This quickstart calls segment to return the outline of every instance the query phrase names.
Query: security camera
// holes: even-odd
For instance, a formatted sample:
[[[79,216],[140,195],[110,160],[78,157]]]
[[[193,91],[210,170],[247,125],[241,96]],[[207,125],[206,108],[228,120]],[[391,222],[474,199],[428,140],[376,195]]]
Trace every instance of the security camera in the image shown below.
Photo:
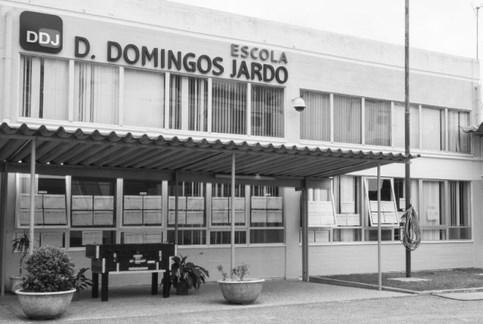
[[[302,97],[298,97],[293,99],[292,100],[292,105],[296,111],[301,112],[305,110],[306,106],[305,102]]]

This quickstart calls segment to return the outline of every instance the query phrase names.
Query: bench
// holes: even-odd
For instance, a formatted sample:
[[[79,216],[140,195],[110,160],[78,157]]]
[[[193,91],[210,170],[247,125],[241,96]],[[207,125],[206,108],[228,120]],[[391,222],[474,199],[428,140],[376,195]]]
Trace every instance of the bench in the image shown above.
[[[159,273],[163,273],[163,297],[169,297],[170,281],[169,276],[172,262],[171,259],[175,254],[175,244],[166,244],[156,243],[154,244],[122,244],[100,245],[86,245],[86,257],[91,258],[91,266],[93,286],[92,287],[92,297],[97,299],[99,292],[99,275],[101,275],[101,301],[108,301],[109,279],[109,275],[136,274],[151,273],[151,293],[154,295],[158,294],[158,279]]]

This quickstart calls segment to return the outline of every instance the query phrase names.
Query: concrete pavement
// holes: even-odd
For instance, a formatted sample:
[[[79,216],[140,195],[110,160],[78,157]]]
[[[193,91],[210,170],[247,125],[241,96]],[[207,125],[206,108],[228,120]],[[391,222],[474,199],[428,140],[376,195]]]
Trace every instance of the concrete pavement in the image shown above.
[[[150,294],[150,286],[140,286],[111,289],[109,302],[104,302],[90,298],[90,291],[83,292],[79,301],[74,301],[62,318],[55,322],[63,322],[85,323],[124,322],[149,323],[156,319],[179,318],[182,323],[182,319],[192,317],[196,314],[223,313],[229,314],[242,313],[248,310],[280,308],[318,303],[339,302],[408,296],[402,293],[336,286],[291,280],[275,280],[266,282],[261,297],[254,304],[243,306],[226,304],[216,283],[210,283],[203,285],[200,289],[187,296],[179,296],[172,294],[170,298],[164,298],[160,295],[154,296]],[[20,309],[15,296],[10,295],[0,299],[0,323],[25,323],[26,319]]]

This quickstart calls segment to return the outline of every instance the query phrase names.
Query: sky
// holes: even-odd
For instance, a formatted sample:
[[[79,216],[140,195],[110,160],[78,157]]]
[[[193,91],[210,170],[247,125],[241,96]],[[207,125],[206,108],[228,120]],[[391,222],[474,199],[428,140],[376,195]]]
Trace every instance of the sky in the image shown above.
[[[405,0],[297,0],[293,1],[279,0],[170,0],[177,2],[255,17],[317,29],[404,45],[404,12]],[[483,4],[483,0],[410,0],[410,46],[460,56],[476,58],[476,14],[475,7]],[[480,20],[480,36],[483,36],[483,6],[479,12]],[[479,52],[483,54],[483,37],[480,37]]]

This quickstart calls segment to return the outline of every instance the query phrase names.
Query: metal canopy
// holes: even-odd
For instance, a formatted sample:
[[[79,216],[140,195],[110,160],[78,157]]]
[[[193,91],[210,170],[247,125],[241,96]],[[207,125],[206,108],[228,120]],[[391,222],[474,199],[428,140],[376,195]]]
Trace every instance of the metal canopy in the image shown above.
[[[10,125],[3,122],[0,126],[0,161],[4,170],[14,172],[28,172],[32,138],[36,138],[35,144],[37,173],[89,175],[89,170],[97,174],[112,175],[131,177],[138,175],[163,175],[168,178],[175,172],[198,178],[208,177],[221,179],[226,175],[229,182],[232,154],[235,153],[237,161],[237,181],[244,178],[295,181],[324,178],[391,163],[403,163],[407,157],[402,154],[346,150],[301,146],[293,146],[214,140],[162,136],[134,135],[130,133],[102,133],[97,130],[90,131],[79,129],[68,130],[62,127],[49,130],[46,126]]]

